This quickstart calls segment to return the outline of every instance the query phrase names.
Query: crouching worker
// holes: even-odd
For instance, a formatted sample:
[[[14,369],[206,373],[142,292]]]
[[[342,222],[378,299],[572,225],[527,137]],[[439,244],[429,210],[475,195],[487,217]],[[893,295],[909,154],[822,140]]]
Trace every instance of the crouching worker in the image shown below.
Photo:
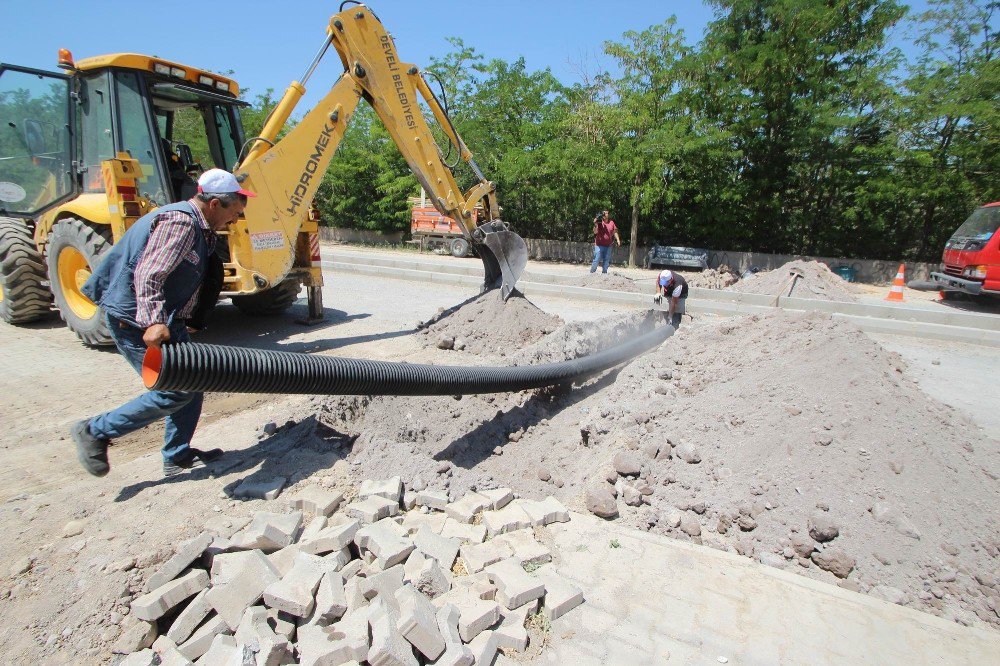
[[[667,297],[668,307],[668,317],[675,328],[680,326],[681,316],[685,311],[685,305],[688,294],[688,286],[685,279],[677,273],[667,270],[662,270],[659,275],[656,282],[656,291],[653,303],[660,304],[663,297]]]
[[[223,284],[223,264],[215,253],[217,233],[237,221],[252,193],[242,189],[234,175],[220,169],[209,169],[198,179],[198,193],[189,200],[161,207],[136,221],[110,251],[81,290],[104,310],[109,331],[119,352],[140,375],[145,350],[168,342],[189,342],[189,334],[204,327],[207,316],[217,300]],[[189,446],[201,413],[203,393],[170,391],[149,391],[109,412],[75,423],[71,430],[81,464],[91,475],[105,476],[110,468],[107,449],[113,440],[165,418],[165,433],[162,451],[164,476],[172,476],[222,456],[222,450],[201,451]]]

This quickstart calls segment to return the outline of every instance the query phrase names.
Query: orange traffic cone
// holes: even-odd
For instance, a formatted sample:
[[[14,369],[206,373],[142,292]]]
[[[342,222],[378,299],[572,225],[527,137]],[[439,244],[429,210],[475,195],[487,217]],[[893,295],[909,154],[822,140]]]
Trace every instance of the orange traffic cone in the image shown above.
[[[905,264],[900,264],[896,275],[891,286],[888,294],[884,300],[889,301],[904,302],[904,280]]]

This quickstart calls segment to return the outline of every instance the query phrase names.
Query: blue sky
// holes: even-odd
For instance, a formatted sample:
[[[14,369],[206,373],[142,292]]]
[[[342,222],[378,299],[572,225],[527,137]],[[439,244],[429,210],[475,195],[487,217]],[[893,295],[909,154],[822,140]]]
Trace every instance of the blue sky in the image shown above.
[[[267,2],[257,0],[200,2],[0,0],[0,25],[4,26],[0,47],[0,61],[50,70],[54,69],[58,48],[69,48],[77,58],[116,52],[140,52],[219,72],[231,70],[242,87],[258,92],[271,87],[280,92],[303,73],[323,41],[329,17],[338,10],[339,0]],[[470,0],[372,0],[370,5],[395,38],[401,60],[423,66],[451,51],[448,36],[458,36],[486,56],[512,60],[523,55],[529,70],[549,69],[564,83],[579,81],[581,70],[593,73],[611,65],[601,53],[603,41],[616,40],[627,30],[642,30],[675,14],[690,43],[698,41],[712,16],[711,8],[700,2],[562,0],[481,2]],[[331,51],[311,81],[296,116],[314,104],[340,74],[340,61]],[[925,0],[918,0],[910,5],[922,9]]]

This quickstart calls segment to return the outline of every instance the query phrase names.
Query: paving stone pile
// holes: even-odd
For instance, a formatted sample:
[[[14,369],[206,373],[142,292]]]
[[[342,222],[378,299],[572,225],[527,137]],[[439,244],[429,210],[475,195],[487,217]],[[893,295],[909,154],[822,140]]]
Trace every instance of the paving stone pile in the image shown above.
[[[347,503],[341,493],[310,485],[283,502],[286,511],[260,511],[242,523],[214,521],[212,528],[185,542],[147,579],[143,594],[130,602],[133,621],[114,646],[115,653],[126,654],[120,665],[245,664],[430,664],[455,666],[492,663],[498,652],[524,652],[529,646],[528,619],[535,615],[552,621],[584,602],[582,591],[549,569],[552,551],[536,538],[536,530],[570,519],[566,508],[551,496],[542,501],[516,499],[510,489],[473,490],[452,502],[445,491],[405,491],[400,477],[363,482],[356,497]]]

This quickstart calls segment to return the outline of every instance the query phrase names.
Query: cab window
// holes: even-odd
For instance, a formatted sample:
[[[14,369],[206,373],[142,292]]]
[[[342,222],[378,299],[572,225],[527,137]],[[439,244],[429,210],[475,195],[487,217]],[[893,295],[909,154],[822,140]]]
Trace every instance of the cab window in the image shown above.
[[[122,149],[138,161],[143,175],[137,182],[140,195],[147,198],[157,207],[171,202],[172,198],[161,169],[159,137],[155,135],[152,119],[141,91],[139,78],[133,73],[118,72],[116,88],[121,132],[120,141]]]

